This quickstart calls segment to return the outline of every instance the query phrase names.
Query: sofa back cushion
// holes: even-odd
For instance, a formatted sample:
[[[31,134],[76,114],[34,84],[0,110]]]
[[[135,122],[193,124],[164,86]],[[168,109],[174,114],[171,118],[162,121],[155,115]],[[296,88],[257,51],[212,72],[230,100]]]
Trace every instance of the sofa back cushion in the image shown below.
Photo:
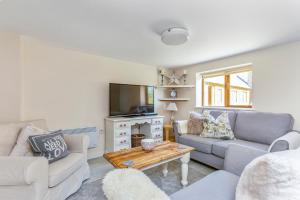
[[[30,123],[31,123],[41,128],[46,128],[46,124],[45,120],[34,120],[32,121],[27,121],[11,123],[0,123],[0,156],[8,156],[12,150],[16,143],[18,136],[22,129],[23,128]]]
[[[236,121],[236,117],[237,115],[235,111],[231,111],[217,110],[209,110],[209,109],[207,110],[211,113],[209,114],[215,118],[215,119],[223,113],[226,112],[228,113],[228,116],[230,124],[232,131],[234,130]]]
[[[246,111],[241,111],[237,113],[235,129],[234,128],[235,137],[238,139],[266,144],[270,145],[273,141],[280,137],[284,135],[293,129],[293,121],[294,123],[293,117],[289,114],[280,114],[260,112]]]

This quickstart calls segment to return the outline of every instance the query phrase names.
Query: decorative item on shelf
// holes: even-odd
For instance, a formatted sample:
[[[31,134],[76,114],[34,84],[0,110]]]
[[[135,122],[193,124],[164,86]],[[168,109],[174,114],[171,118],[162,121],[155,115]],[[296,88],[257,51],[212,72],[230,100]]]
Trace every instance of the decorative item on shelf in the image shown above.
[[[187,70],[183,70],[183,76],[182,74],[184,84],[185,86],[186,82]]]
[[[146,151],[151,151],[153,150],[155,146],[155,142],[154,139],[143,139],[142,141],[141,139],[141,144],[142,148]]]
[[[166,76],[166,70],[165,69],[161,69],[160,68],[159,73],[161,76],[161,85],[164,85],[164,76]]]
[[[171,75],[169,75],[165,72],[167,71],[163,69],[162,68],[159,72],[161,76],[161,85],[164,85],[164,79],[165,77],[169,79],[168,85],[180,85],[180,81],[183,79],[184,86],[186,84],[187,70],[183,70],[183,74],[181,76],[177,76],[174,70]]]
[[[174,112],[178,111],[176,104],[177,103],[172,102],[170,103],[169,104],[166,109],[166,110],[171,112],[170,121],[171,123],[170,124],[172,125],[174,121]]]
[[[175,90],[174,88],[170,90],[170,97],[172,98],[176,98],[177,97],[177,93],[176,88]]]

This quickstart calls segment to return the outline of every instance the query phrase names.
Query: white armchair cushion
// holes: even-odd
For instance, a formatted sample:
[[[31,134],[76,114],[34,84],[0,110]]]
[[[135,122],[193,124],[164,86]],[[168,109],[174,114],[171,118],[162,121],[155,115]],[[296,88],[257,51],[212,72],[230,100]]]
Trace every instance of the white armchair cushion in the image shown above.
[[[170,198],[161,190],[141,171],[129,168],[130,169],[116,169],[108,173],[105,177],[103,181],[103,190],[108,200],[170,200]]]
[[[0,124],[0,156],[5,156],[9,155],[9,154],[14,146],[15,145],[18,134],[18,131],[15,131],[13,124]]]
[[[22,129],[17,139],[16,145],[14,147],[11,153],[10,152],[10,156],[22,156],[33,155],[31,149],[28,139],[29,136],[46,134],[49,132],[47,131],[36,127],[32,124],[29,124]]]
[[[299,199],[300,195],[300,159],[299,161],[300,154],[300,150],[291,150],[287,151],[283,151],[274,153],[270,153],[256,159],[247,165],[240,178],[236,191],[236,200],[294,200]]]
[[[85,159],[84,155],[81,153],[71,153],[66,157],[59,160],[50,164],[49,167],[49,187],[53,187],[62,182],[76,171],[86,162]]]

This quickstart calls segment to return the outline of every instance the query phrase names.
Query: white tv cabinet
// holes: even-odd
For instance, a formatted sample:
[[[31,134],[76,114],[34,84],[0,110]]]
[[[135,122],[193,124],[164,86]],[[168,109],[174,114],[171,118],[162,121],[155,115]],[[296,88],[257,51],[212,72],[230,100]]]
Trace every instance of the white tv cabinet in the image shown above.
[[[109,117],[105,119],[105,140],[106,152],[117,151],[119,150],[131,148],[131,135],[137,133],[135,127],[136,125],[140,125],[140,133],[145,134],[146,138],[152,138],[158,143],[163,141],[163,121],[164,117],[162,116],[155,115],[153,116],[129,117]]]

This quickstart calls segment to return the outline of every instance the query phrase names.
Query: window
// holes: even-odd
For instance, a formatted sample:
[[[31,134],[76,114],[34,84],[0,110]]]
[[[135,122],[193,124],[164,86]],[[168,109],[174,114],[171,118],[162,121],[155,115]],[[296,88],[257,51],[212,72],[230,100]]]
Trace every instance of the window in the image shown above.
[[[251,108],[252,106],[251,96],[252,90],[252,68],[248,67],[243,67],[233,68],[225,70],[206,73],[201,73],[200,78],[201,76],[202,93],[201,91],[202,102],[202,106],[223,107],[230,107]]]

